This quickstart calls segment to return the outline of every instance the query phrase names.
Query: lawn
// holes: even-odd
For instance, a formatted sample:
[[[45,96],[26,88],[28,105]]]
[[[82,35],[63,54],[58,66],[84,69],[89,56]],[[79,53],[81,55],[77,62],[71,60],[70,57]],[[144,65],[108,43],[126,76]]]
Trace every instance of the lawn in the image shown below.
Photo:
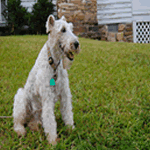
[[[59,102],[56,103],[55,112],[58,129],[57,130],[60,141],[55,147],[49,146],[42,129],[38,132],[32,132],[26,126],[27,133],[26,137],[18,138],[16,133],[13,130],[13,119],[11,118],[0,119],[0,149],[37,149],[42,150],[51,149],[62,150],[66,149],[79,150],[110,150],[114,149],[125,150],[150,150],[150,44],[115,43],[79,38],[82,50],[79,55],[75,57],[75,60],[69,72],[70,86],[73,98],[73,104],[74,120],[76,128],[72,131],[67,130],[63,123],[59,109]],[[24,86],[29,72],[34,64],[40,50],[47,39],[47,36],[9,36],[7,37],[0,37],[0,116],[11,116],[13,109],[13,98],[18,88]]]

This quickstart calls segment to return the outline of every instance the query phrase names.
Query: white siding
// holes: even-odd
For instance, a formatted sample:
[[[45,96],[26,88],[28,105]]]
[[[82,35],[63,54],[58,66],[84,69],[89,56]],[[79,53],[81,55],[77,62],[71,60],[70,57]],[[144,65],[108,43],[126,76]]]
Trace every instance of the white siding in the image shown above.
[[[55,5],[54,10],[54,16],[57,17],[57,7],[56,3],[57,5],[57,0],[52,0],[52,3]]]
[[[132,0],[133,10],[133,21],[150,21],[150,0]]]
[[[4,1],[0,0],[0,26],[5,26],[3,25],[7,22],[6,21],[3,15],[2,14],[2,13],[5,8],[4,3],[6,5],[7,4],[7,0]]]
[[[101,24],[109,24],[113,23],[128,22],[132,22],[132,4],[131,0],[97,0],[97,15],[98,23]]]
[[[27,8],[28,12],[32,12],[32,9],[33,5],[38,1],[36,0],[21,0],[21,5],[26,8]]]
[[[32,12],[33,5],[39,0],[21,0],[21,5],[24,7],[28,8],[28,12]],[[55,12],[54,10],[54,15],[57,16],[57,7],[55,6],[54,8]],[[57,0],[52,0],[52,2],[54,5],[56,5]]]

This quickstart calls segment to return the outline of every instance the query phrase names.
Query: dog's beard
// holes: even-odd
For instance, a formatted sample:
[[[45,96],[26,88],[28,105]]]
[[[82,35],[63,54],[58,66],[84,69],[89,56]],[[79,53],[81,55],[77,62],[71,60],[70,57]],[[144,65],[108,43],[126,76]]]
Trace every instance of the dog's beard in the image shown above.
[[[70,61],[73,61],[74,59],[74,55],[72,51],[71,50],[70,51],[68,47],[68,49],[64,46],[60,43],[62,42],[59,42],[58,46],[59,44],[59,48]],[[66,51],[66,49],[67,49],[67,50]]]
[[[78,51],[73,48],[72,46],[67,48],[66,46],[62,45],[62,44],[59,40],[58,42],[58,49],[63,53],[62,57],[63,63],[63,68],[66,69],[70,69],[71,66],[73,62],[74,58],[74,54],[77,53],[78,55]]]
[[[68,60],[68,56],[67,58],[65,54],[63,57],[63,68],[66,69],[70,69],[71,66],[73,62],[73,59],[72,62],[69,58]]]

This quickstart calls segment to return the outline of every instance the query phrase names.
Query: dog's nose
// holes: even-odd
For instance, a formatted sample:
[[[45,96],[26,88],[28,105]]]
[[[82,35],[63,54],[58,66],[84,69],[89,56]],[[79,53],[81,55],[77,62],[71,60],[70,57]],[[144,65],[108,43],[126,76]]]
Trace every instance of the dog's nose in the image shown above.
[[[76,49],[77,49],[79,45],[79,42],[77,41],[76,40],[74,44],[75,48]]]

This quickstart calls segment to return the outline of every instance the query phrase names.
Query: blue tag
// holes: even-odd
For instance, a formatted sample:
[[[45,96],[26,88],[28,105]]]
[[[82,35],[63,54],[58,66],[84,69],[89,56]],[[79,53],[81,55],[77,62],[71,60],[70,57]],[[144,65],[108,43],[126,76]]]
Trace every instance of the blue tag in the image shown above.
[[[52,77],[50,81],[50,86],[55,86],[55,81]]]

